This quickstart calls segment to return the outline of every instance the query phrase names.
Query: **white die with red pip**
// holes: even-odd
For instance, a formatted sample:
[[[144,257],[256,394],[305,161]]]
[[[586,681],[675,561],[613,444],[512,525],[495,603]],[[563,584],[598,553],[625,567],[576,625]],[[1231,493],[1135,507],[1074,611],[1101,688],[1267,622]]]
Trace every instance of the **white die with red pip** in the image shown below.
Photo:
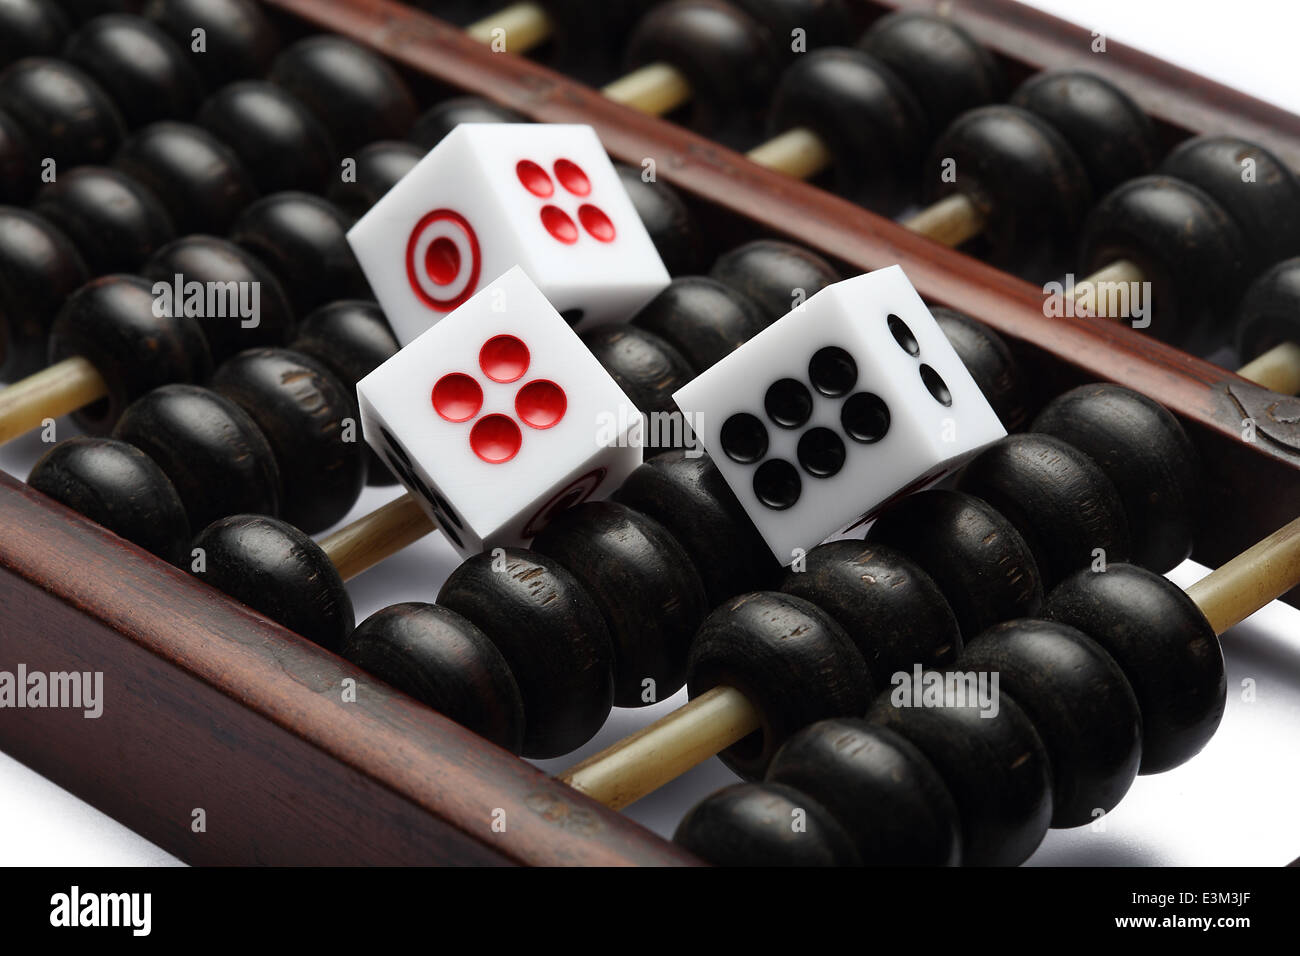
[[[582,501],[609,495],[643,459],[640,444],[633,433],[641,418],[634,405],[522,270],[514,267],[357,383],[363,435],[461,553],[469,556],[486,548],[527,544],[555,514]]]
[[[536,124],[463,124],[452,131],[350,229],[347,238],[400,343],[407,344],[476,293],[483,284],[518,264],[575,329],[628,318],[670,282],[667,271],[594,131],[589,126]]]
[[[828,286],[677,391],[673,397],[777,559],[784,565],[834,534],[858,525],[892,498],[930,485],[1006,434],[998,418],[900,267],[893,266]]]

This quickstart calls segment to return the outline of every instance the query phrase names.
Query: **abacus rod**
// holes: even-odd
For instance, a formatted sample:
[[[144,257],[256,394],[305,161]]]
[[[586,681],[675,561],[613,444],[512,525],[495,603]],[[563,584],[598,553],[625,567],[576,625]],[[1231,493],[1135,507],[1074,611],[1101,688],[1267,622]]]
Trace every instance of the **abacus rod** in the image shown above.
[[[692,96],[692,90],[684,75],[674,67],[666,63],[650,63],[604,86],[601,91],[606,97],[618,103],[648,114],[660,116],[668,114],[690,100]]]
[[[1295,394],[1300,392],[1300,345],[1288,341],[1264,353],[1236,371],[1239,376],[1280,394]],[[1096,294],[1097,287],[1109,283],[1127,284],[1144,282],[1147,278],[1140,267],[1131,261],[1122,259],[1111,263],[1076,283],[1073,298],[1095,316],[1110,317],[1097,305],[1109,301],[1109,297]]]
[[[108,388],[98,370],[85,358],[75,356],[56,363],[0,391],[0,444],[6,443],[36,428],[47,418],[56,418],[83,407],[108,395]]]
[[[475,40],[490,45],[499,39],[503,42],[505,51],[514,54],[522,54],[541,45],[551,37],[554,27],[544,8],[534,2],[517,2],[465,27],[465,32]]]
[[[1223,633],[1281,595],[1300,584],[1300,518],[1297,518],[1227,562],[1188,588],[1186,593],[1197,604],[1218,635]]]
[[[799,179],[810,179],[829,167],[834,159],[822,139],[815,132],[803,127],[797,127],[786,131],[749,151],[746,156],[757,164]]]
[[[987,224],[985,214],[964,193],[954,193],[927,207],[901,223],[904,227],[942,244],[954,248],[981,233]]]
[[[760,715],[746,697],[734,688],[721,686],[713,688],[664,717],[564,772],[557,779],[615,810],[625,807],[667,783],[761,727]]]
[[[426,515],[415,498],[410,493],[406,493],[323,538],[318,544],[346,582],[437,529],[436,523]]]

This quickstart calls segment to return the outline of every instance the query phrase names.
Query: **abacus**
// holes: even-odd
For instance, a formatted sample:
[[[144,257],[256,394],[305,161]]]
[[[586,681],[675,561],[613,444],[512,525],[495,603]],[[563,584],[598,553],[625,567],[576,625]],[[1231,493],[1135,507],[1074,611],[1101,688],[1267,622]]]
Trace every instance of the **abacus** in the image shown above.
[[[917,0],[849,5],[703,0],[615,5],[606,19],[566,4],[517,4],[465,28],[388,0],[158,0],[144,9],[151,31],[125,22],[64,37],[99,6],[26,1],[19,55],[44,55],[0,77],[1,231],[7,375],[32,375],[0,393],[0,437],[7,440],[65,412],[117,444],[63,440],[30,487],[0,475],[0,662],[40,661],[44,671],[106,671],[114,695],[97,722],[66,711],[8,711],[0,725],[3,749],[191,863],[486,864],[1021,863],[1051,824],[1073,827],[1120,798],[1138,769],[1163,770],[1193,756],[1217,725],[1224,688],[1216,635],[1273,597],[1297,598],[1300,443],[1295,306],[1297,249],[1282,168],[1272,202],[1253,205],[1216,178],[1214,149],[1173,148],[1193,135],[1230,135],[1256,144],[1259,168],[1300,166],[1300,119],[1112,43],[1100,71],[1085,32],[1001,0],[954,5],[940,17],[882,17],[933,6]],[[945,326],[1011,432],[1024,432],[966,470],[956,489],[912,494],[884,514],[862,541],[814,548],[806,573],[777,573],[705,463],[672,453],[652,459],[607,503],[557,518],[531,551],[468,559],[424,605],[398,605],[353,628],[342,583],[435,529],[407,496],[311,544],[350,510],[367,465],[336,437],[354,383],[395,349],[341,238],[344,230],[456,123],[508,117],[590,124],[616,160],[673,276],[712,275],[674,288],[682,300],[585,338],[643,412],[671,410],[670,391],[789,309],[788,291],[899,263]],[[926,665],[998,668],[1010,683],[1002,720],[902,718],[868,691],[919,658]],[[151,281],[177,271],[274,289],[254,341],[213,323],[139,324]],[[1040,283],[1058,270],[1178,291],[1176,308],[1147,335],[1101,314],[1049,319]],[[692,704],[555,779],[513,754],[558,758],[585,742],[646,672],[692,690]],[[671,844],[614,810],[717,752],[750,782],[697,804]],[[1100,72],[1122,98],[1098,92],[1116,149],[1082,149],[1098,132],[1042,70]],[[1078,558],[1128,514],[1134,564],[1080,577]],[[909,600],[890,647],[857,638],[896,606],[849,580],[867,574]],[[1058,672],[1065,660],[1106,691],[1086,712],[1100,739],[1082,744],[1073,727],[1080,695]],[[202,405],[211,431],[188,446],[157,438],[180,403]],[[1148,567],[1168,568],[1191,552],[1217,571],[1185,596]],[[123,71],[112,30],[163,51],[157,73]],[[432,634],[441,653],[395,668],[381,642]],[[1196,356],[1221,345],[1239,308],[1242,375]],[[54,154],[70,172],[32,200],[27,160]],[[980,173],[939,187],[921,174],[929,152]],[[1148,241],[1176,216],[1194,222],[1195,241],[1161,250]],[[782,58],[771,40],[808,21],[808,55]],[[220,57],[173,55],[197,22]],[[804,808],[810,821],[798,841],[776,833],[769,820]],[[42,117],[66,107],[79,96],[81,124],[58,135]],[[333,187],[332,151],[356,158],[356,180]],[[1092,526],[1052,520],[1080,500],[1096,507]],[[220,840],[189,828],[196,806],[224,824]],[[859,110],[870,137],[835,132],[847,110]],[[960,644],[991,624],[1005,629],[999,646]],[[884,217],[924,198],[934,201],[903,223]],[[862,51],[814,53],[866,32]],[[1158,656],[1131,637],[1135,628],[1160,635]],[[190,544],[202,545],[207,568],[187,574]],[[1052,622],[1000,623],[1046,606]],[[628,76],[606,57],[626,44]],[[530,46],[573,77],[522,55]],[[664,190],[638,175],[650,158]],[[1019,585],[1040,573],[1038,603]],[[1156,486],[1161,505],[1133,509]]]

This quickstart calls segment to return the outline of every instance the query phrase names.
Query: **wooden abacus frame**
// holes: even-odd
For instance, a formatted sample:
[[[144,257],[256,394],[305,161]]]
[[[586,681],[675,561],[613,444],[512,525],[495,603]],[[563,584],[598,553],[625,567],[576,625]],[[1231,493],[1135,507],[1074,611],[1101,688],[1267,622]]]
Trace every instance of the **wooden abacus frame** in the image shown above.
[[[683,864],[697,862],[673,845],[365,675],[338,658],[15,481],[0,474],[0,663],[50,671],[104,671],[104,715],[91,721],[75,710],[7,709],[0,717],[0,748],[178,856],[193,863],[365,864]],[[960,309],[1003,333],[1041,386],[1054,392],[1084,381],[1109,380],[1140,390],[1177,413],[1201,451],[1206,477],[1206,519],[1200,523],[1196,557],[1213,566],[1300,514],[1300,401],[1276,395],[1211,364],[1106,320],[1046,318],[1041,290],[805,183],[777,174],[678,126],[631,111],[529,60],[493,53],[448,24],[388,0],[265,0],[289,19],[352,37],[433,81],[494,100],[542,121],[590,123],[614,157],[635,164],[654,156],[659,174],[709,211],[717,228],[790,237],[859,272],[899,262],[926,300]],[[1257,140],[1300,167],[1300,118],[1124,47],[1108,42],[1106,73],[1160,122],[1169,138],[1200,132],[1231,132]],[[941,9],[1010,61],[1011,72],[1094,64],[1089,32],[1008,1],[890,0],[863,4],[869,16],[895,8]],[[354,703],[343,701],[348,679],[362,687]],[[496,810],[504,811],[506,834],[493,829]],[[1255,422],[1255,441],[1244,440],[1246,418]],[[200,808],[207,824],[201,833],[191,826]]]

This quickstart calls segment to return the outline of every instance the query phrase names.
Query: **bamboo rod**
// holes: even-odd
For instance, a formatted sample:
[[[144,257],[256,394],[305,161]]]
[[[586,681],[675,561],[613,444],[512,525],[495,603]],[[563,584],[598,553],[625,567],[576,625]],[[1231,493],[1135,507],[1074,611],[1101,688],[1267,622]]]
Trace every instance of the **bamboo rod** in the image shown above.
[[[1300,345],[1293,342],[1285,342],[1260,355],[1238,370],[1238,375],[1280,394],[1291,395],[1300,393]]]
[[[107,385],[100,374],[90,362],[78,355],[50,366],[0,391],[0,444],[4,444],[36,428],[47,418],[57,418],[91,403],[108,395]]]
[[[984,213],[963,193],[954,193],[935,203],[901,223],[905,227],[944,245],[955,248],[983,231],[987,221]]]
[[[1187,589],[1188,594],[1206,616],[1217,634],[1221,634],[1273,600],[1300,584],[1300,517],[1288,524],[1232,559]]]
[[[692,96],[692,91],[684,75],[674,67],[665,63],[653,63],[640,68],[609,84],[601,90],[604,95],[614,101],[647,114],[659,116],[666,115],[690,100]]]
[[[613,809],[623,808],[672,780],[758,729],[761,725],[760,715],[744,695],[731,687],[717,687],[701,695],[675,711],[564,772],[558,779]]]
[[[504,8],[466,27],[465,32],[478,41],[488,45],[503,41],[502,51],[514,54],[523,54],[541,45],[551,37],[554,27],[545,10],[538,4],[531,2],[519,2]]]
[[[415,498],[407,493],[325,537],[319,544],[346,582],[435,530],[437,526],[424,512]]]
[[[830,166],[833,158],[825,143],[812,131],[806,128],[796,127],[785,132],[749,151],[746,156],[752,161],[760,165],[799,179],[810,179]]]

